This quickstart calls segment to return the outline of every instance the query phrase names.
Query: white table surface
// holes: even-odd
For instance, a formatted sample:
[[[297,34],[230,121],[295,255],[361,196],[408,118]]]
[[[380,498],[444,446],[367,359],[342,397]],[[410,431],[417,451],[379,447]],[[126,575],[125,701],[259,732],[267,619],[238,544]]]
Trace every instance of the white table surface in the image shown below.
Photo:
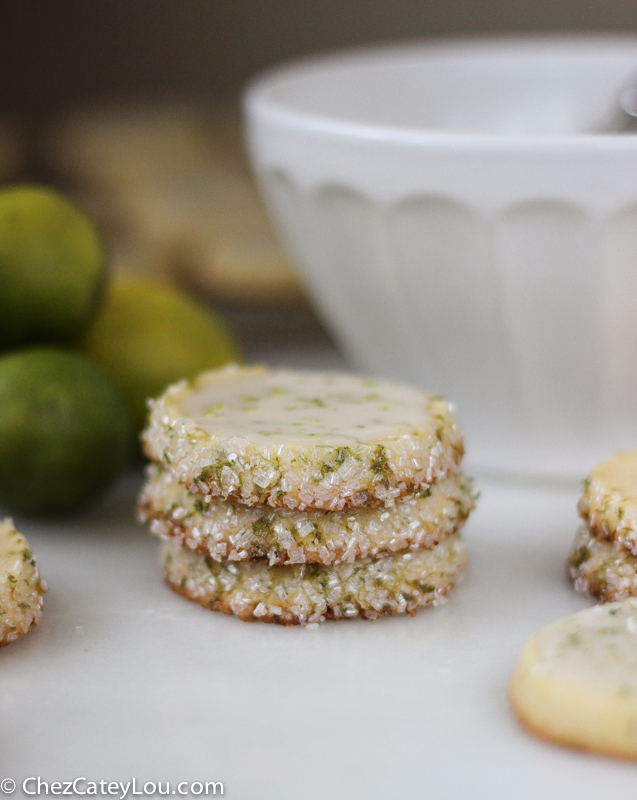
[[[49,587],[42,626],[0,652],[0,778],[11,777],[19,784],[14,797],[26,796],[20,787],[25,777],[38,776],[47,781],[88,780],[158,782],[222,781],[225,797],[246,800],[285,800],[401,798],[469,798],[473,800],[580,800],[637,796],[637,766],[567,750],[536,739],[517,726],[505,701],[507,681],[523,643],[533,630],[591,603],[575,593],[564,575],[564,561],[577,524],[577,489],[546,489],[478,482],[483,495],[465,530],[471,561],[465,580],[440,608],[423,610],[415,617],[327,623],[314,630],[247,623],[206,610],[172,593],[161,581],[156,542],[134,521],[133,506],[141,477],[132,475],[85,517],[52,526],[19,520],[37,555]],[[307,356],[295,360],[327,367],[339,365],[336,356]],[[278,355],[280,362],[295,363],[292,351]]]

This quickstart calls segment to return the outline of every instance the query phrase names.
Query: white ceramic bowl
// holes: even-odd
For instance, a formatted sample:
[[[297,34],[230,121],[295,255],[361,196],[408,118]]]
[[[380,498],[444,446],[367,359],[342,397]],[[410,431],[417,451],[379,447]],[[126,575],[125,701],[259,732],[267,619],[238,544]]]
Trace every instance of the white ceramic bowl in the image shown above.
[[[637,446],[637,135],[599,135],[623,81],[637,69],[637,38],[544,39],[414,45],[364,51],[306,62],[275,71],[253,82],[245,94],[248,140],[253,162],[281,235],[305,276],[307,288],[325,322],[358,369],[420,384],[453,399],[465,428],[470,462],[493,471],[542,476],[584,477],[594,463],[618,450]]]

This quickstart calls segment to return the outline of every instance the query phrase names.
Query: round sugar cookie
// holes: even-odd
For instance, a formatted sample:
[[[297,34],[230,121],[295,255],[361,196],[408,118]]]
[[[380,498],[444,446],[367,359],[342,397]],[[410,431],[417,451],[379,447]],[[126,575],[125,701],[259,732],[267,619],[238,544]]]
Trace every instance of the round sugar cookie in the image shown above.
[[[582,496],[578,504],[578,511],[594,535],[598,538],[612,541],[618,546],[637,557],[637,451],[620,452],[613,458],[596,465],[585,482]]]
[[[144,438],[146,453],[152,460],[162,463],[178,481],[207,498],[231,499],[248,505],[262,504],[296,509],[315,508],[337,511],[347,507],[391,505],[399,498],[419,491],[456,470],[463,453],[463,436],[445,400],[402,384],[344,373],[303,372],[254,366],[242,368],[232,367],[206,373],[191,381],[173,385],[154,403]]]
[[[509,684],[509,698],[513,710],[522,724],[538,735],[551,741],[604,754],[633,759],[637,758],[637,600],[631,599],[588,609],[558,621],[533,634],[524,648]]]
[[[456,533],[431,548],[379,559],[329,565],[308,564],[280,566],[269,566],[263,562],[219,562],[172,541],[163,543],[164,572],[167,583],[177,592],[207,608],[238,616],[242,620],[280,623],[285,625],[318,623],[326,619],[345,619],[360,616],[372,620],[382,615],[406,613],[413,615],[420,607],[441,602],[446,592],[459,580],[467,561],[466,552]]]
[[[449,476],[416,495],[399,500],[390,508],[361,508],[338,511],[277,509],[260,506],[248,506],[212,499],[208,501],[176,481],[164,470],[153,465],[149,469],[149,478],[140,498],[140,521],[150,521],[150,532],[163,538],[173,538],[179,543],[219,560],[226,559],[231,561],[264,560],[271,564],[350,562],[370,557],[376,558],[433,545],[462,526],[475,504],[470,482],[460,472]]]
[[[40,623],[42,616],[43,596],[47,589],[46,585],[40,577],[37,563],[25,538],[17,532],[11,520],[0,521],[0,647],[9,644],[22,636],[32,628]]]
[[[585,526],[581,526],[577,531],[572,550],[567,563],[568,570],[577,590],[586,593],[602,602],[616,601],[631,597],[637,597],[637,558],[611,542],[599,539]]]

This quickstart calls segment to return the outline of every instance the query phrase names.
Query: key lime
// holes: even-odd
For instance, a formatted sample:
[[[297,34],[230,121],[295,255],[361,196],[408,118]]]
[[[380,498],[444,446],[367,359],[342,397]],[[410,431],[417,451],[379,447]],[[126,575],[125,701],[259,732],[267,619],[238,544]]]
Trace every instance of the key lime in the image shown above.
[[[60,347],[30,347],[0,357],[0,505],[13,512],[39,516],[57,516],[80,509],[102,491],[128,463],[133,445],[132,427],[125,404],[107,376],[85,357]]]
[[[27,343],[55,341],[68,342],[75,338],[88,322],[94,311],[106,274],[106,252],[96,228],[88,216],[60,193],[48,188],[27,185],[10,187],[0,191],[0,349]]]
[[[98,363],[111,378],[126,400],[138,430],[144,426],[148,411],[146,399],[158,396],[167,385],[183,378],[190,378],[207,369],[217,368],[230,361],[239,361],[239,348],[222,320],[209,309],[182,292],[166,284],[148,279],[128,278],[112,283],[97,315],[79,342],[83,351]]]

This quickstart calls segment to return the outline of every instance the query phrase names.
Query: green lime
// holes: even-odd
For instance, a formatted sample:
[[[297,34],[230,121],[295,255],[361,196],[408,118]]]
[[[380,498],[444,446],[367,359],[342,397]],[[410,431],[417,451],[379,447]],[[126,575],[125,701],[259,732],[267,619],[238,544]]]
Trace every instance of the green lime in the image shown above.
[[[70,342],[85,327],[93,313],[106,275],[107,260],[104,246],[95,226],[89,217],[60,193],[48,188],[27,185],[6,188],[0,192],[0,348],[41,341]]]
[[[13,512],[43,516],[54,516],[75,511],[93,499],[119,474],[129,461],[133,443],[132,428],[126,407],[117,390],[99,368],[83,356],[60,347],[30,347],[0,357],[0,503]]]
[[[151,279],[133,278],[116,281],[112,284],[100,309],[81,340],[81,348],[107,372],[126,400],[138,430],[144,426],[148,410],[146,399],[159,395],[167,385],[183,378],[190,378],[204,370],[218,367],[230,361],[239,361],[239,348],[223,322],[209,309],[177,289]]]

